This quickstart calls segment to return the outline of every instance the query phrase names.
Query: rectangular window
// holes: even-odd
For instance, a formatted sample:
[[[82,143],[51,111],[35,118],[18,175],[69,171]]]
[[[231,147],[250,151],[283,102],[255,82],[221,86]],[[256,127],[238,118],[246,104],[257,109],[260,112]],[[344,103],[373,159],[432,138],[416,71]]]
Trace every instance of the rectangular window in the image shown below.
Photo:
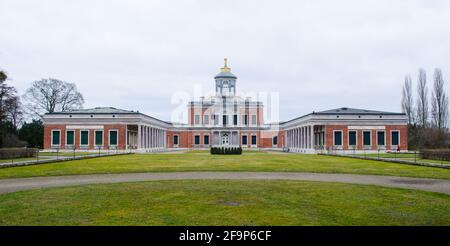
[[[53,130],[52,133],[52,145],[59,146],[60,144],[60,130]]]
[[[248,123],[248,115],[243,115],[242,118],[243,118],[242,121],[242,125],[246,126]]]
[[[204,123],[203,121],[204,125],[209,125],[209,115],[204,115]]]
[[[357,144],[357,132],[355,131],[349,131],[349,146],[356,146]]]
[[[342,146],[342,131],[334,131],[334,145],[337,146]]]
[[[226,126],[228,122],[227,121],[227,115],[223,115],[223,125]]]
[[[118,143],[118,134],[117,130],[113,130],[109,131],[109,145],[112,146],[116,146]]]
[[[204,145],[209,145],[209,135],[204,135]]]
[[[257,136],[256,135],[252,135],[251,138],[251,143],[252,145],[256,145],[257,143]]]
[[[363,145],[368,146],[372,145],[371,144],[371,132],[369,131],[364,131],[363,134]]]
[[[173,138],[173,143],[174,145],[178,145],[179,143],[179,139],[178,135],[174,135]]]
[[[391,131],[391,145],[396,146],[398,146],[400,142],[400,135],[399,131]]]
[[[238,124],[238,115],[234,115],[233,118],[233,125],[237,126]]]
[[[199,125],[200,123],[200,115],[195,115],[194,118],[194,123],[195,125]]]
[[[199,145],[200,143],[200,136],[196,135],[195,137],[194,135],[194,143],[195,145]]]
[[[75,133],[73,130],[69,130],[71,131],[66,131],[66,145],[75,145],[74,137]]]
[[[95,141],[94,141],[96,146],[102,146],[103,144],[103,131],[95,131]]]
[[[384,146],[385,144],[385,132],[383,131],[378,131],[377,134],[377,145],[380,146]]]
[[[273,139],[273,145],[277,145],[277,136],[274,136]]]
[[[213,115],[214,121],[214,125],[219,125],[219,116],[217,115]]]
[[[89,144],[88,140],[89,142],[88,138],[89,140],[89,131],[80,131],[80,145],[87,145]]]
[[[247,135],[242,135],[242,145],[247,145],[248,144],[247,139]]]
[[[251,122],[252,125],[256,125],[257,123],[257,119],[256,115],[252,115],[251,118],[252,121]]]

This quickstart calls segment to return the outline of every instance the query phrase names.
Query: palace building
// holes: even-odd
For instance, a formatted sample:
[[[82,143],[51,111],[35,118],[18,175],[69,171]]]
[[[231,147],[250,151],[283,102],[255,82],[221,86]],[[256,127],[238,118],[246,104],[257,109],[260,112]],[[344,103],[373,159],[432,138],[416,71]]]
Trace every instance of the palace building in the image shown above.
[[[407,150],[407,141],[408,135],[406,114],[350,108],[341,108],[312,113],[284,122],[266,123],[264,117],[264,106],[262,102],[240,97],[236,93],[237,77],[232,73],[225,58],[225,65],[215,77],[215,95],[198,101],[189,102],[187,106],[188,122],[184,124],[177,124],[157,119],[139,112],[106,107],[51,113],[44,115],[44,148],[48,150],[54,149],[67,150],[132,150],[138,152],[156,152],[174,149],[200,149],[215,146],[238,146],[251,149],[277,149],[291,152],[312,153],[326,150],[353,151],[372,151]]]

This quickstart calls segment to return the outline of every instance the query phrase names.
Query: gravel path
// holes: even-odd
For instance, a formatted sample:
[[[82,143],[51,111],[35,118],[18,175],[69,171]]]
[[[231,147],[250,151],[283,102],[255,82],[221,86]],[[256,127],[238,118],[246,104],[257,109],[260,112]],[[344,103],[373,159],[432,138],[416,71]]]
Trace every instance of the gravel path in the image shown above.
[[[446,180],[417,178],[371,175],[337,174],[311,173],[278,172],[172,172],[168,173],[137,173],[115,174],[104,174],[82,175],[60,176],[41,177],[0,180],[0,194],[33,189],[53,187],[60,187],[81,185],[145,181],[166,180],[233,180],[295,180],[312,181],[331,182],[372,185],[422,190],[442,193],[450,195],[450,181]]]

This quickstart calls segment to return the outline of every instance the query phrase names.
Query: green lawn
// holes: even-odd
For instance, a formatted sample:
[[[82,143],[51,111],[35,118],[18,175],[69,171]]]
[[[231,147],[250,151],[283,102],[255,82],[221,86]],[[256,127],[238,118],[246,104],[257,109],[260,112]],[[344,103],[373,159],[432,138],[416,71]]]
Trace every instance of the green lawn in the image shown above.
[[[329,183],[294,181],[226,181],[220,180],[208,181],[193,180],[189,181],[163,181],[83,186],[35,190],[12,193],[0,196],[0,225],[450,225],[450,196],[428,192],[371,186]]]
[[[0,169],[0,178],[8,178],[82,174],[148,172],[195,171],[273,171],[286,172],[290,171],[301,172],[338,173],[369,174],[450,179],[450,170],[438,168],[424,167],[368,160],[363,160],[352,158],[312,155],[254,152],[247,152],[240,156],[211,155],[205,152],[187,153],[138,154],[106,157],[29,166]]]

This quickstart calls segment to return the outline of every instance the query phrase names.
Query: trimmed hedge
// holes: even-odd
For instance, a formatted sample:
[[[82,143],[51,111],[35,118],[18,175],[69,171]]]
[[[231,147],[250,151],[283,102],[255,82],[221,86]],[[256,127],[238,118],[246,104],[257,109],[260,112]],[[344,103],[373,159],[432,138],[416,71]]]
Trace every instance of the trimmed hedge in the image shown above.
[[[6,159],[19,158],[34,157],[36,154],[36,149],[32,148],[0,148],[0,159]]]
[[[422,150],[420,154],[421,158],[426,159],[439,160],[450,161],[450,149],[435,149],[431,150]]]
[[[231,155],[241,155],[242,153],[242,147],[211,147],[210,149],[210,153],[213,154]]]

